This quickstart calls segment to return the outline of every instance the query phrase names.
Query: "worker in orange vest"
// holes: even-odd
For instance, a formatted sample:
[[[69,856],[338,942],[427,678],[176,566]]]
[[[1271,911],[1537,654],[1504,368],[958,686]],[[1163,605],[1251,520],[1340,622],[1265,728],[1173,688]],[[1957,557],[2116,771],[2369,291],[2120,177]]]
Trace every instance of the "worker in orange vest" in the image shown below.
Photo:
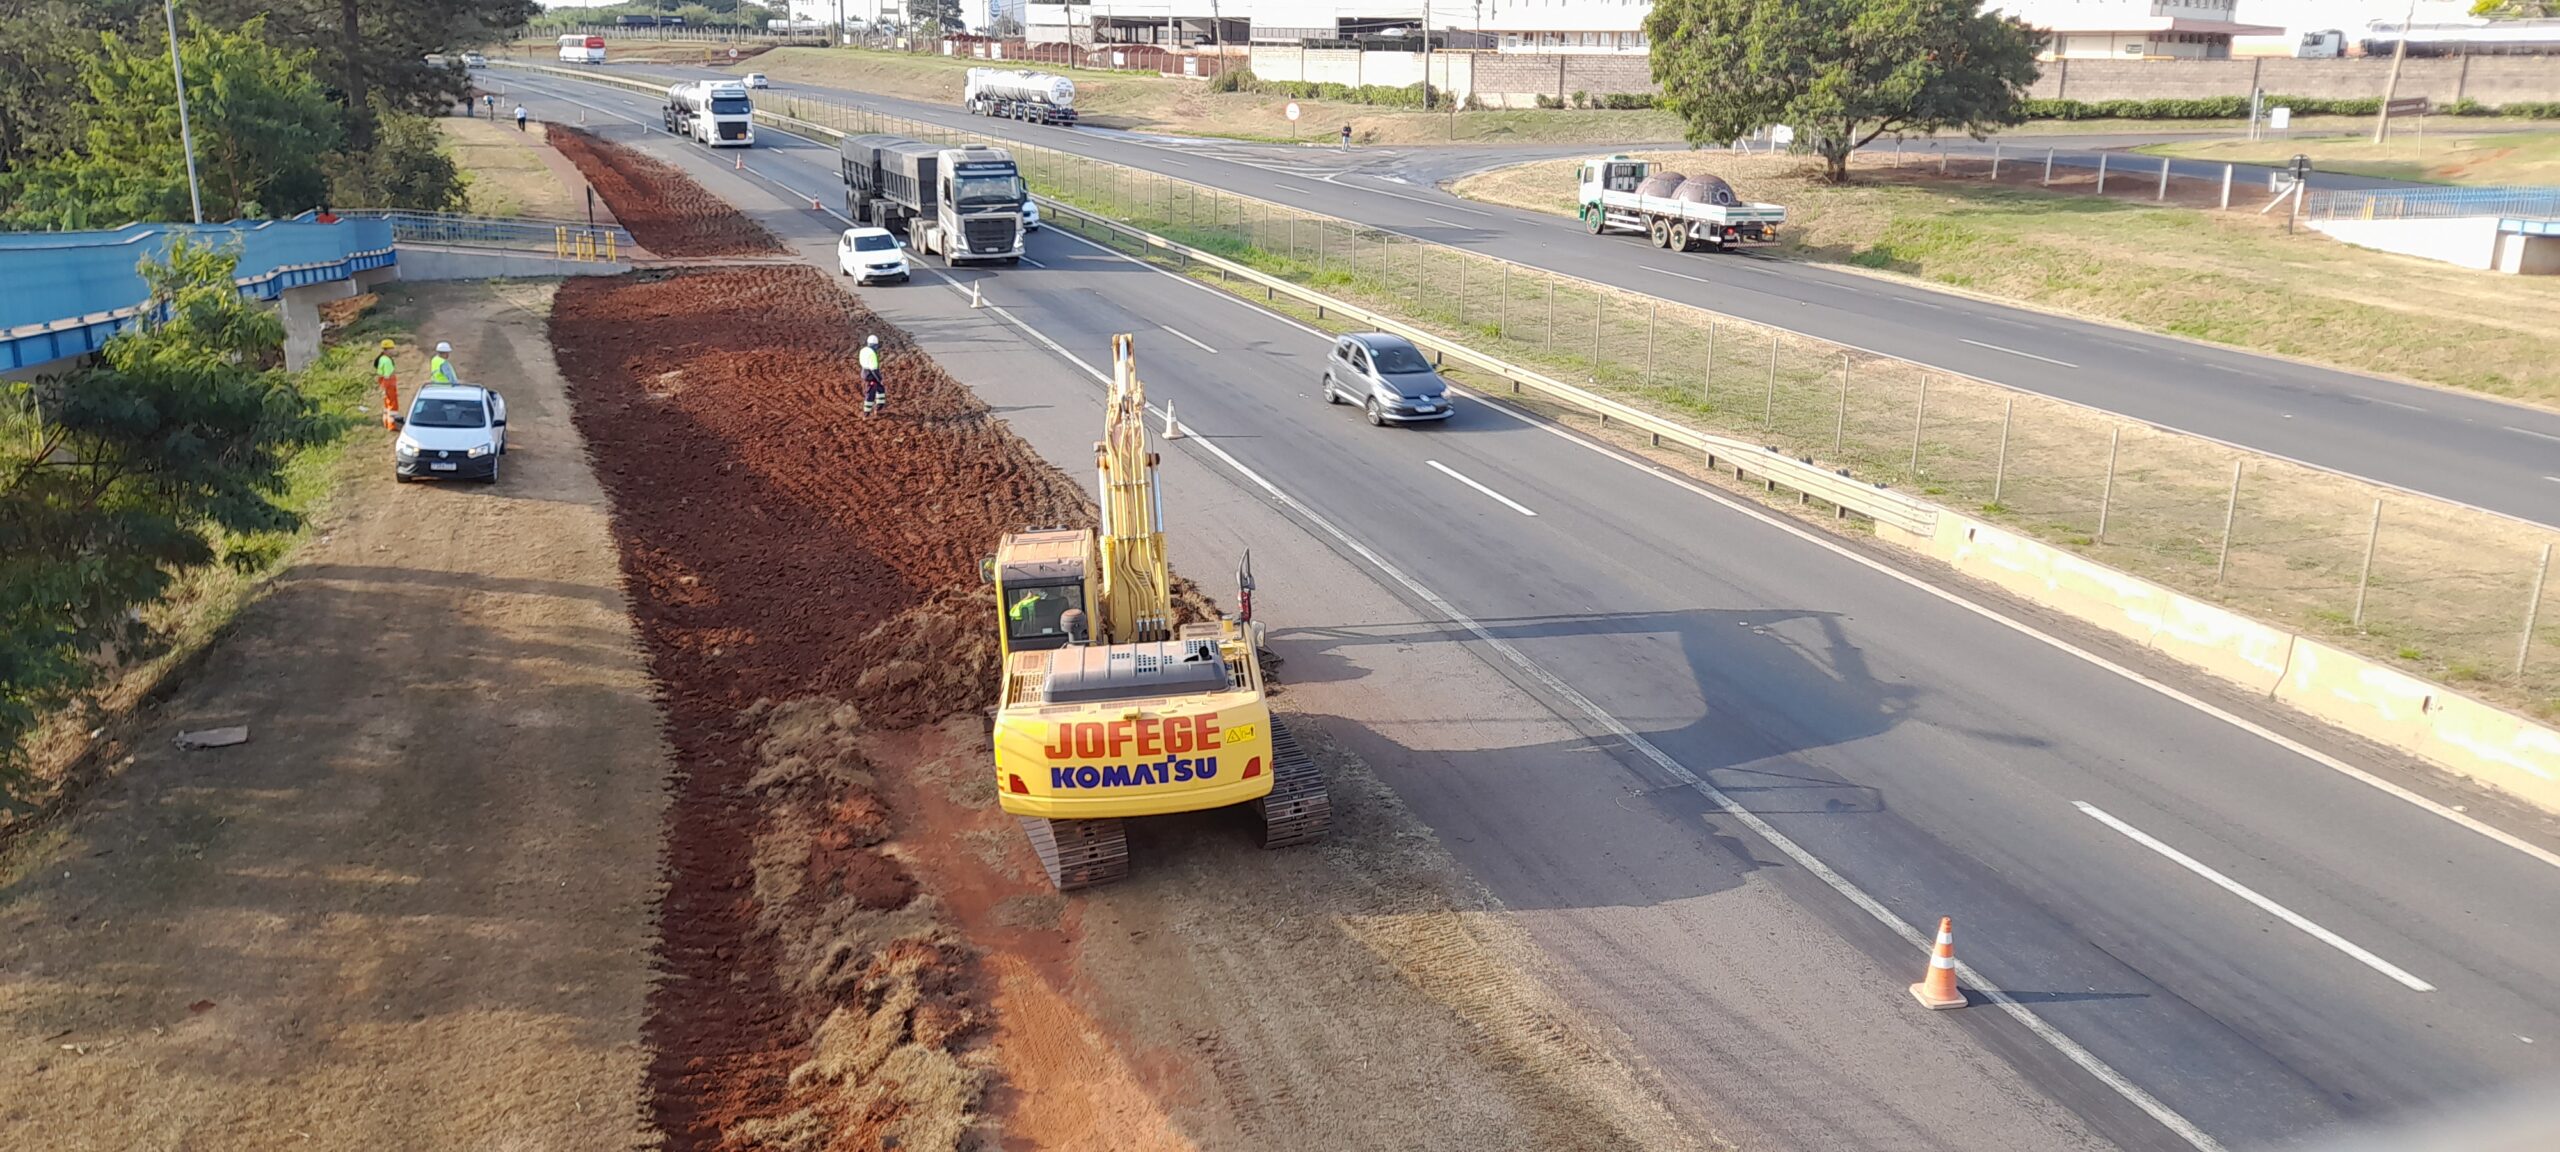
[[[374,366],[382,393],[384,406],[383,421],[386,428],[396,428],[399,409],[399,395],[396,377],[396,363],[392,354],[396,343],[387,337],[380,342],[379,352]]]

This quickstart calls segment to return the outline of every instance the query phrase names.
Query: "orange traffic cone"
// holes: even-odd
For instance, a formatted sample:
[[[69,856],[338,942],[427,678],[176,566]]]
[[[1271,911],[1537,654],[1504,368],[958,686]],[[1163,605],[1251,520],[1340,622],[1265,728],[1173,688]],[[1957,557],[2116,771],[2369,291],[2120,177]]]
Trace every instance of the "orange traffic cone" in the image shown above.
[[[1910,992],[1922,1005],[1933,1010],[1966,1007],[1967,1000],[1957,984],[1951,917],[1942,917],[1932,958],[1924,981],[1910,985]]]

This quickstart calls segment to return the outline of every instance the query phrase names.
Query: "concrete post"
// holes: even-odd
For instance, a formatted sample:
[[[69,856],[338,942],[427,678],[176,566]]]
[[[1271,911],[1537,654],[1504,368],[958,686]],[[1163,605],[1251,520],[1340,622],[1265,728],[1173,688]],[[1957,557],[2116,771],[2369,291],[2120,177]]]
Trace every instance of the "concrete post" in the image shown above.
[[[356,294],[356,287],[351,281],[339,280],[286,289],[280,297],[279,306],[285,329],[285,365],[288,371],[301,371],[316,359],[321,349],[322,327],[319,305],[325,301],[347,298]]]
[[[2121,428],[2111,428],[2109,455],[2102,488],[2101,502],[2096,530],[2092,540],[2103,541],[2110,511],[2113,481],[2115,477],[2120,444]]]
[[[2155,200],[2164,202],[2170,175],[2170,158],[2164,157],[2161,163]]]
[[[2236,519],[2237,502],[2245,461],[2235,459],[2226,510],[2226,517],[2217,565],[2216,586],[2221,588],[2227,571],[2227,562]]]
[[[2002,155],[2002,145],[2000,141],[1994,140],[1994,152],[1991,163],[1990,180],[1995,183],[1999,180],[1999,173]]]
[[[2234,165],[2227,163],[2222,179],[2220,198],[2220,208],[2226,210],[2230,207],[2230,196],[2234,171]]]
[[[1995,471],[1994,489],[1991,502],[1995,505],[2000,505],[2005,481],[2005,466],[2014,412],[2014,398],[2004,401],[2004,412]]]
[[[2099,160],[2096,177],[2096,194],[2103,196],[2105,191],[2109,154],[2101,150],[2099,154]]]
[[[2553,546],[2547,542],[2542,549],[2536,577],[2529,601],[2515,666],[2515,675],[2520,677],[2524,674],[2538,617],[2538,612],[2549,570]]]
[[[2361,631],[2372,567],[2378,541],[2378,535],[2384,500],[2375,499],[2369,531],[2367,546],[2364,551],[2354,607],[2350,624]]]
[[[2042,181],[2043,186],[2050,186],[2055,154],[2055,150],[2049,146],[2047,157],[2045,158]]]

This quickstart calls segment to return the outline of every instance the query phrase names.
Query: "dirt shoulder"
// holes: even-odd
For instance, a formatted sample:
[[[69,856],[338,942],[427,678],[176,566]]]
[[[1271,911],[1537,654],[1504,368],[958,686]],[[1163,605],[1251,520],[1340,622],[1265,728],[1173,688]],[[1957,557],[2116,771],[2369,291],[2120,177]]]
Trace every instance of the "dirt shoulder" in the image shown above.
[[[579,188],[577,170],[548,143],[546,125],[520,132],[510,123],[475,117],[443,117],[436,122],[457,165],[466,175],[469,211],[482,215],[560,220],[582,219],[585,206]]]
[[[361,445],[344,458],[341,494],[301,555],[149,721],[133,762],[79,815],[24,849],[0,896],[0,1147],[60,1149],[292,1148],[629,1148],[646,1142],[639,1021],[646,991],[667,754],[626,613],[599,492],[541,335],[546,289],[411,288],[424,333],[456,344],[456,361],[508,394],[514,440],[498,487],[394,486],[380,445]],[[166,741],[179,730],[247,724],[249,744],[182,753]]]
[[[779,255],[785,250],[770,232],[700,188],[671,167],[636,150],[607,143],[585,130],[554,124],[544,126],[549,144],[575,166],[637,243],[658,256],[683,257]]]

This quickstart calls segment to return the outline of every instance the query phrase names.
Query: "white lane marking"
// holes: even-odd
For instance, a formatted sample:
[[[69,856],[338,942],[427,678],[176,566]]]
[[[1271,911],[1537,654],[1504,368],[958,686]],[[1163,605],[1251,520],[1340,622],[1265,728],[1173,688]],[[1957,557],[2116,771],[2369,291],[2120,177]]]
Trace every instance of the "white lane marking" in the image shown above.
[[[2555,868],[2560,868],[2560,854],[2531,842],[2054,635],[1852,549],[1843,544],[1716,489],[1712,489],[1497,401],[1484,406],[1737,512],[2078,659]],[[1061,235],[1280,321],[1327,342],[1334,337],[1245,299],[1158,267],[1071,233]],[[1108,379],[999,307],[993,310],[1106,383]],[[1200,446],[1217,454],[1242,472],[1244,467],[1204,441]],[[959,282],[934,269],[956,291],[964,291]],[[1277,496],[1277,488],[1245,472]],[[1921,940],[1914,928],[1907,935],[1916,942]],[[832,209],[823,209],[840,220],[846,218]],[[1383,570],[1406,580],[1376,560]],[[1328,531],[1351,543],[1328,525]]]
[[[1718,490],[1710,488],[1500,402],[1492,395],[1474,394],[1484,406],[1696,495],[1723,505],[1810,544],[2065,653],[2237,729],[2553,867],[2560,868],[2560,852],[2554,852],[2158,680],[1926,580],[1850,548],[1840,542]]]
[[[1216,354],[1217,350],[1197,339],[1169,325],[1160,324],[1159,325],[1164,331],[1193,345],[1208,353]]]
[[[1184,443],[1213,457],[1432,607],[1584,716],[1763,839],[1919,951],[1932,952],[1935,938],[1924,934],[1717,787],[1695,775],[1668,754],[1388,560],[1208,440],[1191,438]],[[1956,967],[1961,979],[2044,1042],[2200,1152],[2225,1152],[2217,1141],[1959,960]],[[1110,378],[1005,308],[990,306],[991,311],[1106,387]]]
[[[2545,440],[2560,442],[2560,436],[2528,429],[2512,426],[2502,426],[2505,430]]]
[[[2560,476],[2549,476],[2542,477],[2548,481],[2556,482],[2560,482]]]
[[[1285,181],[1273,181],[1274,185],[1296,191],[1313,194],[1320,194],[1319,190]]]
[[[1036,268],[1046,269],[1050,266],[1028,256],[1023,256],[1022,262]]]
[[[1323,178],[1325,182],[1341,187],[1376,195],[1388,196],[1431,206],[1454,213],[1491,217],[1492,213],[1465,207],[1452,203],[1445,199],[1418,196],[1382,189],[1342,184],[1342,179],[1347,176],[1363,176],[1367,174],[1352,172],[1338,172]],[[1368,176],[1370,180],[1381,180],[1385,177]]]
[[[2122,820],[2084,801],[2072,802],[2077,809],[2206,880],[2417,992],[2436,991],[2434,986],[2301,915],[2239,883]]]
[[[2010,348],[1969,339],[1960,338],[1960,342],[1977,347],[2075,369],[2080,366],[2072,363]]]
[[[1159,157],[1161,163],[1169,164],[1180,167],[1190,167],[1187,163],[1167,157]]]
[[[2356,399],[2413,412],[2427,412],[2427,409],[2417,405],[2376,397],[2356,397]]]
[[[1427,222],[1448,227],[1476,230],[1479,226],[1469,225],[1448,221],[1433,217],[1424,217]]]
[[[1651,271],[1664,275],[1671,276],[1704,284],[1713,284],[1713,281],[1694,275],[1651,266],[1643,266],[1646,270]]]
[[[1489,487],[1435,460],[1425,460],[1428,466],[1497,501],[1525,516],[1535,517],[1537,513]]]

